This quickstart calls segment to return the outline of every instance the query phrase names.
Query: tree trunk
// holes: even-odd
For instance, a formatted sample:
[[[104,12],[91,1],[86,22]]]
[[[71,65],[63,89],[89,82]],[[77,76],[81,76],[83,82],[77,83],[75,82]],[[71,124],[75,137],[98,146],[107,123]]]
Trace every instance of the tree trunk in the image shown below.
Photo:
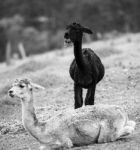
[[[9,42],[7,42],[6,49],[6,63],[7,65],[11,65],[11,43]]]

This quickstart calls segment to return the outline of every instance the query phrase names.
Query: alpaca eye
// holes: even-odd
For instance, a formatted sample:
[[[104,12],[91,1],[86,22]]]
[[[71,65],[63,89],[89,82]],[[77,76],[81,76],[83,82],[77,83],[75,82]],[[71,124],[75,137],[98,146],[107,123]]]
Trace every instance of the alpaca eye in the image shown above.
[[[24,88],[24,85],[19,85],[20,88]]]

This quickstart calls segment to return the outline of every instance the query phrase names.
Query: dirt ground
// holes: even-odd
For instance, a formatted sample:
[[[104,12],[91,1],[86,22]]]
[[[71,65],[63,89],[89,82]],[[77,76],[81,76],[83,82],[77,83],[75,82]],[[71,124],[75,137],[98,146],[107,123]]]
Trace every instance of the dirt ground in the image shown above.
[[[69,76],[69,67],[71,62],[73,58],[73,48],[64,48],[64,49],[32,57],[29,58],[23,61],[17,62],[16,61],[14,66],[6,67],[4,63],[0,65],[0,150],[38,150],[39,143],[31,136],[25,131],[22,125],[21,120],[21,105],[19,99],[12,99],[8,97],[7,92],[11,84],[15,78],[23,76],[31,78],[33,81],[38,83],[46,87],[45,91],[39,93],[35,93],[35,102],[36,112],[39,119],[43,121],[52,116],[63,109],[72,108],[74,103],[73,94],[73,82]],[[93,49],[101,58],[105,66],[105,74],[104,78],[98,85],[96,91],[96,97],[95,104],[103,103],[110,104],[115,104],[120,105],[124,107],[128,113],[130,118],[137,122],[136,129],[132,136],[125,139],[110,143],[100,144],[96,144],[80,147],[74,147],[73,150],[140,150],[140,81],[140,34],[128,34],[118,38],[104,41],[99,41],[92,43],[84,45],[84,47],[89,47]]]

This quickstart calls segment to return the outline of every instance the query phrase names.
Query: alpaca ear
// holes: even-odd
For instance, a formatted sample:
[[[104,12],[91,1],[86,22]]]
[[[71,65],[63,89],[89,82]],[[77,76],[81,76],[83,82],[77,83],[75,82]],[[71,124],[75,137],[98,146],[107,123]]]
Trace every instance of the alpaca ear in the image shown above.
[[[31,83],[31,84],[33,88],[33,89],[40,90],[45,90],[45,87],[42,86],[35,83]]]
[[[83,27],[82,26],[82,31],[86,33],[91,34],[93,33],[90,29]]]

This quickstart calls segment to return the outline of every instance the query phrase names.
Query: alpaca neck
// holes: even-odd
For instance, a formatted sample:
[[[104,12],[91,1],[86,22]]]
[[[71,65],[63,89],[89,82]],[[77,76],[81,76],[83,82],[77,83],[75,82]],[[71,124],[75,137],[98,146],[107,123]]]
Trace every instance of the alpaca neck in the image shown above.
[[[85,61],[83,57],[82,50],[82,41],[83,40],[74,42],[74,52],[75,58],[77,65],[80,70],[80,71],[85,72],[86,68],[85,63]]]
[[[31,93],[31,95],[27,97],[22,99],[22,119],[24,126],[32,136],[36,138],[39,142],[44,143],[47,141],[49,141],[49,137],[48,137],[45,135],[44,135],[43,131],[45,130],[45,126],[41,126],[41,124],[38,120],[36,116],[34,107],[33,102],[33,96]]]
[[[36,117],[34,108],[33,103],[33,96],[29,97],[31,96],[27,97],[23,99],[22,100],[22,120],[25,126],[25,129],[26,127],[28,131],[29,125],[31,126],[32,124],[32,126],[36,125],[36,124],[38,121]]]

